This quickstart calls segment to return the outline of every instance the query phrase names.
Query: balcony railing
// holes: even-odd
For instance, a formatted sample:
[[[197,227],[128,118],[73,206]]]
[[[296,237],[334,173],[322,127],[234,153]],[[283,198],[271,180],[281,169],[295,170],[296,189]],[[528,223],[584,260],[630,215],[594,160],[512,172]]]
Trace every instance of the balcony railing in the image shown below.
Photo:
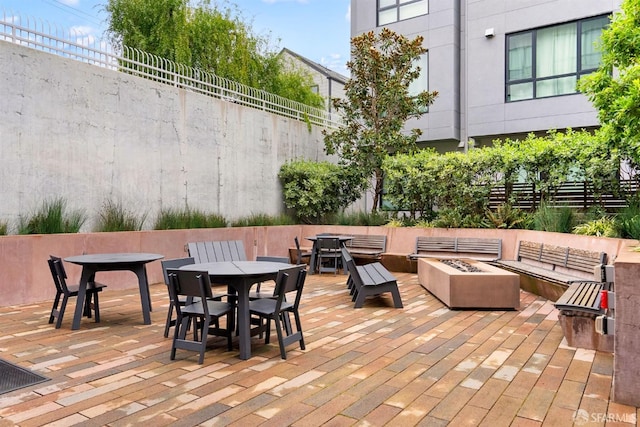
[[[149,79],[169,85],[286,117],[324,127],[335,128],[339,126],[340,118],[338,114],[319,109],[223,78],[211,73],[171,61],[143,51],[125,46],[114,46],[109,43],[84,34],[65,30],[41,20],[10,15],[3,11],[0,21],[0,39],[67,58]]]

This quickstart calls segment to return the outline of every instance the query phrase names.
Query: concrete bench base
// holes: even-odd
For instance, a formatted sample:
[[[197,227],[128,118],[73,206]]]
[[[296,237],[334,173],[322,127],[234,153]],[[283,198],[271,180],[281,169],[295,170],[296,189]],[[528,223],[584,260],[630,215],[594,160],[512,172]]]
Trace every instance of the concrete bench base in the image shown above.
[[[606,352],[613,353],[614,349],[614,335],[601,335],[595,332],[595,317],[587,315],[567,315],[560,313],[557,317],[568,345],[572,347],[587,349]]]
[[[520,292],[519,275],[479,261],[464,259],[465,262],[483,271],[479,272],[465,272],[449,266],[436,259],[423,258],[418,260],[418,276],[420,284],[450,308],[475,308],[516,309],[520,306]]]

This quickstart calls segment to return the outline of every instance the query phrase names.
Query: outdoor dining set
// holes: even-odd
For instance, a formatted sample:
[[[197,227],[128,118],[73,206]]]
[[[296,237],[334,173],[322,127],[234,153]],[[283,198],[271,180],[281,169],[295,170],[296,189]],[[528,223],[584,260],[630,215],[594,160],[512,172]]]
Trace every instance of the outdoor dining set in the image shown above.
[[[364,266],[356,266],[345,244],[354,236],[322,235],[305,237],[314,244],[310,251],[301,249],[299,239],[295,237],[296,253],[291,257],[258,256],[255,260],[248,260],[242,240],[193,242],[187,244],[189,257],[166,259],[161,254],[145,253],[119,253],[79,255],[63,258],[51,256],[48,262],[57,292],[48,322],[60,328],[68,301],[72,297],[77,297],[72,324],[72,330],[79,329],[82,317],[95,317],[95,322],[100,322],[99,294],[108,286],[95,281],[96,272],[129,270],[137,275],[144,325],[151,325],[151,301],[145,264],[160,260],[170,302],[163,335],[168,338],[173,327],[173,333],[170,359],[175,360],[177,350],[187,350],[199,353],[198,363],[203,364],[209,336],[223,337],[229,352],[233,347],[233,338],[237,337],[240,360],[251,359],[251,338],[255,336],[264,337],[265,345],[270,343],[272,321],[277,336],[281,357],[286,360],[286,347],[297,342],[303,351],[305,347],[299,308],[307,274],[336,273],[341,270],[349,275],[346,281],[356,307],[362,307],[363,297],[373,293],[365,291],[364,287],[374,287],[376,279],[372,279]],[[385,286],[379,286],[379,292],[392,292],[395,307],[403,307],[395,279],[388,271],[383,273]],[[78,285],[68,284],[64,261],[82,266],[82,271]],[[376,276],[378,270],[369,268]]]

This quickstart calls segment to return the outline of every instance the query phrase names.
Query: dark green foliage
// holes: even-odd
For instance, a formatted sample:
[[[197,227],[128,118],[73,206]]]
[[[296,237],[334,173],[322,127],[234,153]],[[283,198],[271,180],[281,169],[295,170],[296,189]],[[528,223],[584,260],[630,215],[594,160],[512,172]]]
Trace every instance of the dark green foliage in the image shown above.
[[[324,108],[324,99],[312,91],[312,78],[306,73],[288,68],[268,37],[256,34],[235,5],[223,7],[217,2],[206,0],[109,0],[104,8],[109,15],[108,32],[112,41],[188,66],[255,88],[261,89],[313,107]]]
[[[337,165],[327,162],[318,162],[302,160],[283,163],[278,176],[283,185],[283,194],[285,206],[293,211],[298,219],[304,222],[318,223],[325,222],[328,215],[335,214],[356,200],[359,196],[365,181],[356,169]]]
[[[19,217],[18,234],[44,234],[67,233],[78,233],[86,220],[86,214],[82,211],[66,212],[67,202],[62,198],[52,200],[43,202],[40,208],[28,217]]]
[[[329,221],[338,225],[353,226],[379,226],[387,224],[389,222],[390,218],[388,214],[384,212],[370,212],[372,213],[358,211],[354,213],[345,213],[343,212],[335,216],[335,219]]]
[[[146,215],[139,216],[123,207],[122,204],[107,200],[103,205],[102,209],[99,213],[99,220],[94,231],[101,232],[130,231],[138,231],[142,229]]]
[[[209,228],[222,228],[227,226],[227,221],[223,216],[216,214],[210,214],[194,209],[187,208],[183,209],[163,209],[159,214],[153,229],[159,230],[174,229]]]
[[[281,215],[275,216],[264,214],[254,214],[232,221],[231,226],[234,227],[261,226],[292,225],[296,224],[296,220],[285,214]]]
[[[541,231],[567,233],[571,233],[577,222],[576,212],[572,208],[564,207],[551,207],[544,203],[533,213],[533,229]]]
[[[8,229],[8,223],[3,221],[0,221],[0,235],[7,235]]]
[[[437,217],[429,223],[434,227],[443,228],[486,228],[486,224],[483,217],[481,215],[473,214],[469,215],[464,213],[463,209],[447,208],[437,212]]]
[[[531,222],[531,218],[529,214],[523,210],[512,207],[510,204],[502,204],[494,210],[486,210],[486,220],[489,228],[508,229],[525,229],[529,228]]]
[[[633,198],[630,202],[627,208],[618,213],[616,217],[617,230],[622,238],[640,239],[640,200],[637,198]]]

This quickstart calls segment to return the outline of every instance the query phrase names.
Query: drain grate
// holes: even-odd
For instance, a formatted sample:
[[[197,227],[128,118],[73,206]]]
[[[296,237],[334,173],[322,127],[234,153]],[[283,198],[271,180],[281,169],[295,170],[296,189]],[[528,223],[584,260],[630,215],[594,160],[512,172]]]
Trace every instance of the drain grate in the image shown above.
[[[49,379],[26,369],[0,359],[0,394],[5,393],[49,380]]]

